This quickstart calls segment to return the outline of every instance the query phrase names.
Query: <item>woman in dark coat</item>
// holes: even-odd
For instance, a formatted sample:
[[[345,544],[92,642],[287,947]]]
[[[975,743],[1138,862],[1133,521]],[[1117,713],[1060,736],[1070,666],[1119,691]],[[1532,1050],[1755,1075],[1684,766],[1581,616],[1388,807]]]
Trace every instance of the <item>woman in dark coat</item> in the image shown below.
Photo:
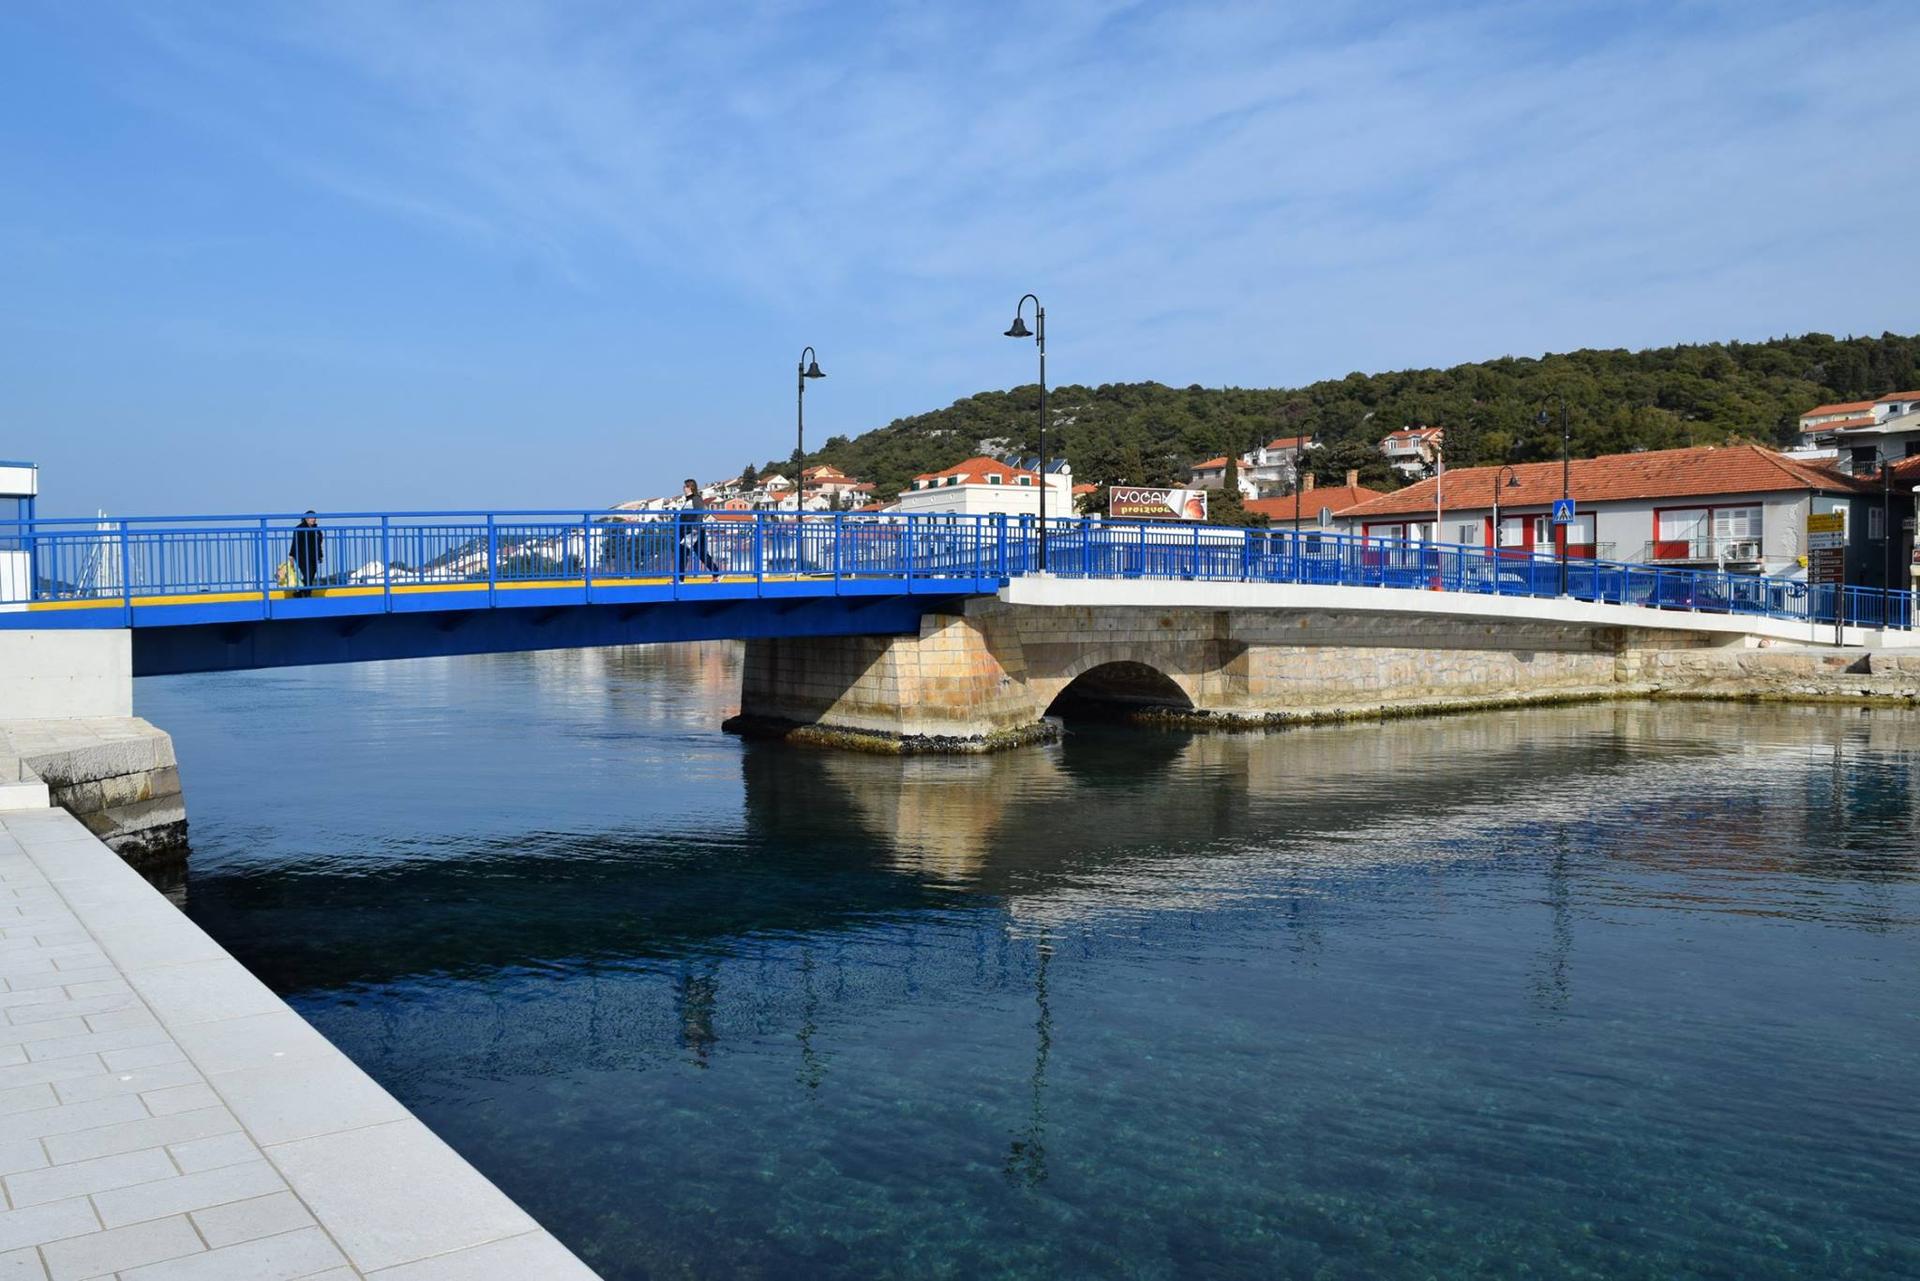
[[[300,588],[293,594],[301,596],[309,595],[311,587],[324,560],[324,532],[318,527],[315,513],[309,510],[295,529],[289,547],[288,556],[300,573]]]

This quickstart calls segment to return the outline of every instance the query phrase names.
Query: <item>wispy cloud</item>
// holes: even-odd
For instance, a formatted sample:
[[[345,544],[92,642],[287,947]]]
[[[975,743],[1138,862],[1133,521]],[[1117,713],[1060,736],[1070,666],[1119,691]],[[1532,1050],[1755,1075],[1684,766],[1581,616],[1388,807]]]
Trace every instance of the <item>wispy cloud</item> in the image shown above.
[[[842,292],[938,322],[938,292],[1050,280],[1114,340],[1179,301],[1205,300],[1219,332],[1189,338],[1246,352],[1244,327],[1336,333],[1350,343],[1385,306],[1458,329],[1460,316],[1519,305],[1552,342],[1582,337],[1572,300],[1632,296],[1657,307],[1665,290],[1754,275],[1770,256],[1828,257],[1836,207],[1808,193],[1856,190],[1915,159],[1920,120],[1910,96],[1873,92],[1867,68],[1912,65],[1920,53],[1920,15],[1906,5],[1432,6],[1337,5],[1292,17],[1268,5],[1174,6],[1080,3],[1007,8],[753,3],[696,7],[493,3],[295,6],[236,40],[228,10],[169,21],[169,44],[244,84],[306,68],[255,122],[294,171],[369,206],[594,274],[582,265],[613,249],[643,265],[706,274],[778,306]],[[1521,335],[1481,314],[1466,340],[1511,346]],[[1863,214],[1847,233],[1872,232],[1893,252],[1890,221]],[[1379,357],[1416,356],[1403,337]]]
[[[981,341],[1024,289],[1047,296],[1059,375],[1085,381],[1148,377],[1257,384],[1547,349],[1907,324],[1920,276],[1899,184],[1920,157],[1920,104],[1890,69],[1920,65],[1920,11],[1909,3],[1515,3],[1160,4],[1075,0],[1001,6],[729,0],[697,6],[480,0],[234,6],[184,1],[145,13],[145,59],[120,85],[149,109],[248,150],[318,196],[455,253],[524,264],[587,301],[641,294],[657,307],[702,294],[722,301],[694,321],[729,339],[744,329],[837,336],[836,357],[872,373],[870,404],[909,410],[996,380]],[[1002,348],[1001,382],[1025,374]]]

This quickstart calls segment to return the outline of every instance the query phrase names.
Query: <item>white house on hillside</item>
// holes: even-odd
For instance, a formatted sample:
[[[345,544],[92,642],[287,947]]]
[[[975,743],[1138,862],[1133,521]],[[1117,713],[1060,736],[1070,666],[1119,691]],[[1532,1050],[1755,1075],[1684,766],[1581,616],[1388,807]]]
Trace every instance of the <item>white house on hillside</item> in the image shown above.
[[[1433,426],[1409,426],[1389,433],[1379,441],[1379,449],[1396,471],[1406,480],[1434,474],[1444,442],[1444,428]]]
[[[1238,457],[1237,486],[1243,498],[1251,500],[1292,493],[1300,473],[1299,460],[1304,451],[1319,448],[1311,437],[1278,438]],[[1195,463],[1190,469],[1190,484],[1196,488],[1218,490],[1224,486],[1227,457],[1220,456]]]
[[[1031,466],[1018,466],[978,455],[943,471],[916,476],[907,490],[901,491],[897,510],[903,514],[935,513],[1037,515],[1039,510],[1038,472]],[[1050,460],[1046,478],[1049,523],[1056,516],[1064,518],[1075,515],[1071,467],[1065,459]]]
[[[1920,453],[1920,391],[1895,392],[1874,400],[1819,405],[1799,416],[1803,444],[1811,448],[1835,450],[1840,468],[1856,476],[1877,470],[1883,458],[1892,463]]]

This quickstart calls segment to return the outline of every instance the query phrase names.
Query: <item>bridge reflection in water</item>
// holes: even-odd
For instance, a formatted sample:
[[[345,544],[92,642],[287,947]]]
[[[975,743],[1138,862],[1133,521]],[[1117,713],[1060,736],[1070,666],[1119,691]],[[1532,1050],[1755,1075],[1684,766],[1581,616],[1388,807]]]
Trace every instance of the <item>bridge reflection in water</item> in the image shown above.
[[[1788,1263],[1813,1259],[1817,1238],[1883,1239],[1837,1208],[1843,1147],[1890,1065],[1920,1066],[1911,1027],[1870,1015],[1883,967],[1917,960],[1920,720],[1897,713],[1620,703],[1234,736],[1090,728],[1051,748],[988,757],[899,759],[741,744],[710,731],[738,686],[732,646],[569,653],[164,682],[141,695],[196,765],[196,853],[187,902],[205,926],[610,1277],[684,1270],[859,1275],[915,1257],[1017,1272],[1006,1255],[1082,1272],[1174,1248],[1137,1225],[1182,1221],[1239,1267],[1287,1271],[1286,1238],[1373,1275],[1410,1275],[1360,1224],[1386,1216],[1421,1267],[1465,1266],[1464,1240],[1406,1226],[1436,1212],[1543,1270],[1711,1257],[1746,1275],[1781,1275],[1749,1237],[1777,1231]],[[1528,1188],[1577,1219],[1627,1194],[1658,1242],[1561,1238]],[[1703,1226],[1707,1203],[1760,1197],[1764,1186],[1803,1208]],[[260,750],[267,745],[331,781],[350,804],[303,795]],[[223,738],[259,706],[287,713],[258,743]],[[1887,1144],[1917,1139],[1910,1120],[1875,1111]],[[1779,1126],[1784,1090],[1807,1112]],[[1069,1207],[1090,1234],[1057,1229]],[[1811,1101],[1789,1079],[1824,1081]]]

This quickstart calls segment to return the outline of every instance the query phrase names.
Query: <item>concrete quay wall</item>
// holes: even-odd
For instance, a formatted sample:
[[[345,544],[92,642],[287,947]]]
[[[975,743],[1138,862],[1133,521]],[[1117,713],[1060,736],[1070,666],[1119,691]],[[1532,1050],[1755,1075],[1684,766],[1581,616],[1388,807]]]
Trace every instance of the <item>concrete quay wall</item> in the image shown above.
[[[132,716],[132,631],[125,629],[77,629],[73,630],[0,630],[0,721]]]
[[[0,813],[0,938],[9,959],[0,980],[0,1086],[9,1098],[4,1210],[0,1210],[0,1275],[39,1278],[117,1276],[132,1281],[183,1281],[187,1278],[333,1278],[592,1281],[592,1272],[72,817],[58,809]]]
[[[129,716],[0,721],[0,756],[12,755],[24,777],[29,774],[45,788],[44,803],[62,808],[81,821],[88,830],[134,866],[142,866],[178,858],[186,852],[188,823],[178,764],[170,735],[143,720]]]

